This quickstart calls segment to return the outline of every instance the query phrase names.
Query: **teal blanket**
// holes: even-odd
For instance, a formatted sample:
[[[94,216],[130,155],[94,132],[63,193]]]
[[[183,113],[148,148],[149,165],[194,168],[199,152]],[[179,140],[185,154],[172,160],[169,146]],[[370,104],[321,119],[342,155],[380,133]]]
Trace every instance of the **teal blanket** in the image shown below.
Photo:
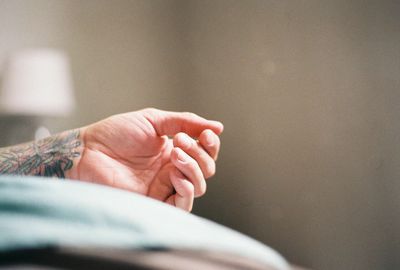
[[[0,251],[27,248],[36,248],[52,246],[105,247],[110,247],[136,249],[159,248],[206,250],[214,250],[232,253],[262,261],[279,269],[287,269],[287,263],[279,254],[270,248],[244,235],[212,222],[143,196],[103,186],[75,181],[56,180],[30,177],[21,177],[1,176],[0,181]]]

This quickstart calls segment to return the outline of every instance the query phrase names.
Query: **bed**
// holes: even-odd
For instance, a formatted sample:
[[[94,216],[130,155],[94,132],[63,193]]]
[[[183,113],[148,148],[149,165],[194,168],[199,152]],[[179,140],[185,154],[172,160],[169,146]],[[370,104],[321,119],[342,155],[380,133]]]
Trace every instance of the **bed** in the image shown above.
[[[23,177],[1,176],[0,181],[0,269],[218,269],[260,269],[287,270],[289,266],[284,258],[268,246],[226,227],[146,197],[121,190],[83,182],[33,177]]]

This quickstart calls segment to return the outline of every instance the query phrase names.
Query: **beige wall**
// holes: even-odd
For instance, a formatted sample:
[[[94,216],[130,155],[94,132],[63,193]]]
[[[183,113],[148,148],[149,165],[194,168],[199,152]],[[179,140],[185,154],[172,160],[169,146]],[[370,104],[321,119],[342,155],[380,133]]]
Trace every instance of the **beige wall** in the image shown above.
[[[225,122],[224,142],[216,179],[210,187],[208,195],[197,206],[196,211],[254,236],[272,245],[294,261],[320,269],[396,269],[400,266],[397,258],[398,222],[400,157],[399,153],[400,73],[400,4],[387,2],[321,1],[190,1],[188,16],[189,63],[191,80],[188,88],[193,91],[186,108],[217,116]]]
[[[77,97],[78,107],[75,116],[61,122],[51,120],[51,126],[57,130],[89,123],[114,113],[132,110],[150,106],[172,109],[179,106],[178,92],[182,90],[181,59],[178,54],[182,45],[180,29],[176,14],[180,8],[175,1],[160,0],[156,1],[98,0],[85,1],[75,0],[70,1],[50,0],[0,0],[0,61],[3,61],[8,53],[19,48],[30,47],[54,47],[64,49],[70,55]]]
[[[113,113],[149,106],[192,111],[224,121],[225,129],[217,176],[210,182],[208,194],[196,203],[195,212],[249,234],[279,250],[292,261],[319,269],[398,269],[400,264],[397,254],[399,249],[400,161],[400,124],[398,120],[400,111],[400,30],[399,3],[393,1],[161,1],[0,1],[0,61],[7,52],[18,47],[41,45],[65,48],[71,55],[79,108],[75,116],[63,122],[51,122],[55,130],[85,124]]]

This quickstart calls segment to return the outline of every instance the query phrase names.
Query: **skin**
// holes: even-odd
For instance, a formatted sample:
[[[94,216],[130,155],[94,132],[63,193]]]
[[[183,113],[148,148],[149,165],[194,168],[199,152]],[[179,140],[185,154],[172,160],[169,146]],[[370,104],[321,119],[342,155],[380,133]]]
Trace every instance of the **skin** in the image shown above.
[[[194,198],[201,196],[206,192],[206,180],[215,174],[215,163],[220,147],[219,135],[223,132],[223,126],[220,122],[208,120],[191,113],[170,112],[154,109],[145,109],[140,111],[116,115],[82,128],[61,133],[41,141],[0,149],[0,173],[7,174],[34,175],[63,177],[106,185],[139,193],[175,206],[188,211],[192,210]]]

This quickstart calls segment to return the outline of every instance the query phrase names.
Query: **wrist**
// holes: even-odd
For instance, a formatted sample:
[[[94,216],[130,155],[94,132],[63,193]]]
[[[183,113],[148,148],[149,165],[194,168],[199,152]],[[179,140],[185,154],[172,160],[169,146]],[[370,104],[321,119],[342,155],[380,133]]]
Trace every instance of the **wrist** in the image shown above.
[[[77,166],[78,161],[82,154],[83,150],[83,145],[81,137],[81,131],[78,129],[63,132],[40,140],[18,145],[0,149],[0,174],[34,175],[39,176],[56,177],[63,178],[67,177],[70,171]]]
[[[75,154],[71,160],[72,164],[72,165],[69,169],[65,170],[65,178],[77,180],[80,180],[80,174],[82,162],[81,162],[85,153],[85,141],[86,127],[76,129],[65,132],[74,132],[76,135],[76,139],[75,143],[76,147],[72,150]]]

